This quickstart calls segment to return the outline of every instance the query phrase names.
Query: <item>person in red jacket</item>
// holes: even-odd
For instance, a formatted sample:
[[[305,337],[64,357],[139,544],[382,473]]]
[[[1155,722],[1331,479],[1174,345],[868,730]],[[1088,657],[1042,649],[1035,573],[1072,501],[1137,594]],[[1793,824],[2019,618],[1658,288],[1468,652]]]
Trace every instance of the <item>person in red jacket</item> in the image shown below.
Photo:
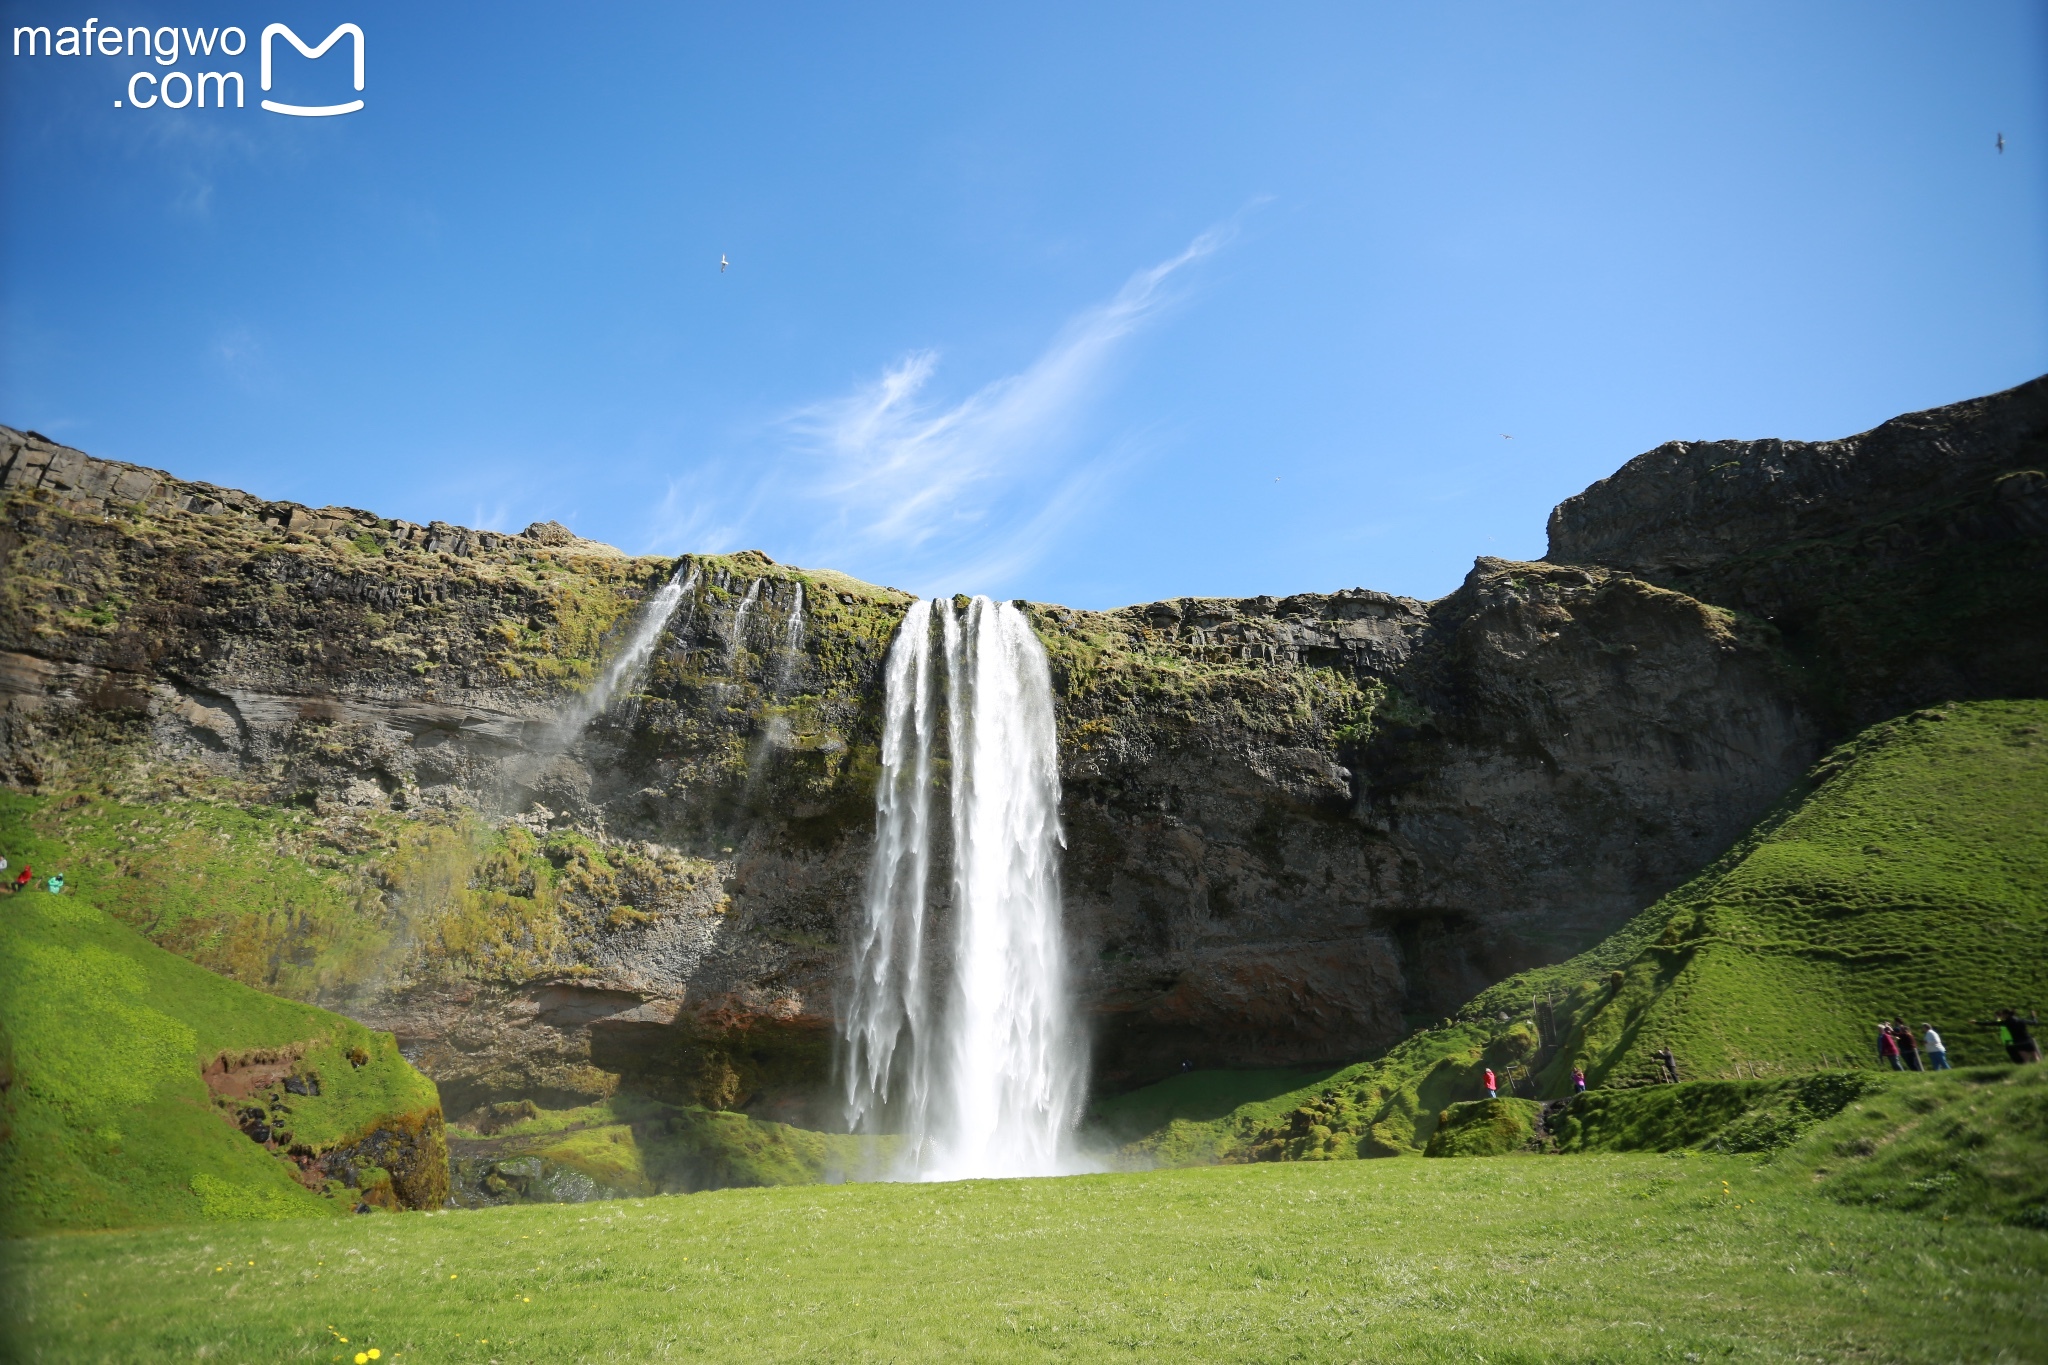
[[[23,890],[33,881],[32,868],[25,864],[21,871],[12,884],[12,890],[17,891]]]
[[[1489,1067],[1484,1070],[1483,1077],[1483,1083],[1489,1099],[1497,1099],[1497,1079],[1494,1071]]]
[[[1893,1070],[1904,1070],[1900,1055],[1898,1042],[1889,1025],[1881,1022],[1878,1026],[1877,1035],[1877,1048],[1880,1062],[1888,1064]]]

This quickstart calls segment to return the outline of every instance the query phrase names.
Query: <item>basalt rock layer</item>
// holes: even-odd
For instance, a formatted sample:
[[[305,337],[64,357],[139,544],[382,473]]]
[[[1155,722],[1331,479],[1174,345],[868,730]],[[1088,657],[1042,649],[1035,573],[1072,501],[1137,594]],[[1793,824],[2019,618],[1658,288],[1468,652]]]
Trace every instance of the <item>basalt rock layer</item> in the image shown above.
[[[0,430],[0,765],[138,928],[216,969],[394,1030],[455,1112],[524,1095],[559,1104],[619,1088],[821,1123],[841,944],[857,917],[871,831],[883,657],[907,595],[755,554],[635,560],[546,523],[513,537],[259,500]],[[1069,933],[1105,1085],[1139,1084],[1175,1068],[1347,1059],[1386,1044],[1508,974],[1582,950],[1721,853],[1864,709],[2044,691],[2043,380],[2003,395],[1899,420],[1848,442],[1661,447],[1557,510],[1548,562],[1479,561],[1458,591],[1430,604],[1368,591],[1165,602],[1105,612],[1029,607],[1052,663],[1060,720]],[[586,724],[569,724],[646,602],[677,572],[689,587],[645,671]],[[271,888],[183,900],[174,871],[205,861],[216,885]],[[87,789],[101,804],[59,809]]]

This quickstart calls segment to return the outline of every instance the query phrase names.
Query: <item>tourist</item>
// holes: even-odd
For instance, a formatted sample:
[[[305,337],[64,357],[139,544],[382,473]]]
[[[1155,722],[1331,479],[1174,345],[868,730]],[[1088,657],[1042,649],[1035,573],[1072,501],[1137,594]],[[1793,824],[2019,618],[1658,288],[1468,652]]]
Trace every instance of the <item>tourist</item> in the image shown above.
[[[33,879],[32,869],[30,865],[25,864],[20,872],[11,885],[11,890],[16,892],[24,890],[30,885]]]
[[[2039,1019],[2034,1017],[2022,1018],[2016,1009],[1999,1009],[1991,1021],[1972,1021],[1979,1026],[1996,1027],[1999,1031],[2000,1042],[2012,1062],[2018,1064],[2032,1063],[2038,1060],[2037,1046],[2028,1025],[2038,1025]]]
[[[1895,1017],[1891,1025],[1891,1032],[1900,1055],[1903,1070],[1918,1072],[1922,1070],[1917,1041],[1912,1031],[1905,1023],[1903,1018]]]
[[[2041,1022],[2035,1017],[2022,1017],[2017,1009],[2006,1009],[2005,1014],[2005,1026],[2013,1031],[2013,1061],[2018,1062],[2037,1062],[2043,1058],[2040,1047],[2028,1025]]]
[[[1904,1070],[1900,1055],[1898,1041],[1895,1037],[1889,1024],[1881,1022],[1878,1026],[1877,1047],[1878,1055],[1881,1062],[1887,1064],[1895,1071]]]
[[[63,874],[59,873],[49,877],[46,884],[49,894],[61,894],[64,888],[65,882]]]
[[[1582,1068],[1575,1067],[1572,1074],[1572,1078],[1575,1094],[1584,1093],[1587,1087],[1587,1082],[1585,1074]]]
[[[1483,1085],[1486,1090],[1488,1099],[1497,1099],[1497,1080],[1496,1075],[1492,1068],[1488,1067],[1484,1070],[1483,1079]]]
[[[1667,1045],[1652,1055],[1659,1063],[1666,1082],[1675,1084],[1680,1081],[1674,1055]]]
[[[1951,1069],[1943,1040],[1932,1024],[1928,1022],[1921,1026],[1923,1047],[1930,1071]]]

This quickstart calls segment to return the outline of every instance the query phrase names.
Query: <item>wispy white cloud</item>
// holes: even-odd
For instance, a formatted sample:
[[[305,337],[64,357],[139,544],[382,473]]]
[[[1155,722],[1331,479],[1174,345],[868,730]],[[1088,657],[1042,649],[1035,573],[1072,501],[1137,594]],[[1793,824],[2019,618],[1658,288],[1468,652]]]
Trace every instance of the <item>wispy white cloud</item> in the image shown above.
[[[758,481],[736,501],[723,495],[711,470],[699,470],[668,480],[662,497],[650,510],[651,533],[645,549],[684,547],[710,553],[720,553],[745,547],[740,544],[765,492],[766,484]]]
[[[997,590],[1049,553],[1061,534],[1143,450],[1129,435],[1109,439],[1106,453],[1086,425],[1090,407],[1114,372],[1119,350],[1185,292],[1175,284],[1235,235],[1233,224],[1197,236],[1181,253],[1133,274],[1113,296],[1074,315],[1026,368],[987,382],[956,401],[932,397],[940,367],[937,350],[913,351],[852,392],[801,407],[771,427],[781,449],[755,460],[702,465],[671,481],[662,500],[648,511],[649,544],[669,549],[731,549],[747,543],[809,563],[926,591]]]
[[[1113,351],[1166,304],[1173,275],[1217,250],[1221,235],[1209,232],[1174,257],[1135,274],[1111,300],[1080,313],[1025,371],[993,381],[950,407],[920,401],[938,365],[935,351],[916,352],[896,364],[876,382],[845,398],[807,409],[791,423],[823,461],[824,491],[845,509],[845,528],[856,541],[918,548],[950,532],[965,531],[988,518],[992,501],[1072,434],[1072,425],[1103,380]]]

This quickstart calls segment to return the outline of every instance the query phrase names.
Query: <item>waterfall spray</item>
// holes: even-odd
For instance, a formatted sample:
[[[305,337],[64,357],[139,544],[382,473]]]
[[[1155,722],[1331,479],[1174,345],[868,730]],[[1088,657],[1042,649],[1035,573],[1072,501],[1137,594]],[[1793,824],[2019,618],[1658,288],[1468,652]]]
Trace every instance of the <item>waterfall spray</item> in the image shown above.
[[[887,659],[883,773],[877,796],[877,843],[842,1034],[847,1116],[854,1130],[903,1132],[910,1175],[930,1179],[1052,1174],[1080,1168],[1068,1146],[1085,1079],[1085,1062],[1073,1022],[1061,922],[1056,732],[1047,660],[1025,617],[1014,606],[976,597],[962,616],[941,600],[913,605]],[[943,633],[950,780],[952,967],[941,1010],[933,1011],[925,963],[931,839],[932,617]]]

